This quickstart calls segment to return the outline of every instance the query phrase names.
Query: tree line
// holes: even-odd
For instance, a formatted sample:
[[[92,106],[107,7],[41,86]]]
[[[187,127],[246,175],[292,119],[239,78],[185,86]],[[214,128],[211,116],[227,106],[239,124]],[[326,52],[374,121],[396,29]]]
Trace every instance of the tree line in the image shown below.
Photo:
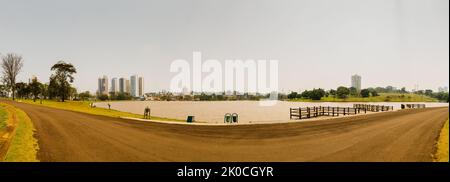
[[[358,97],[362,97],[364,98],[372,96],[377,96],[379,95],[377,91],[373,88],[363,89],[360,91],[353,87],[348,88],[343,86],[341,86],[336,89],[332,89],[325,91],[324,89],[318,88],[320,89],[306,90],[301,93],[293,92],[292,92],[287,95],[288,99],[299,99],[301,98],[306,99],[317,100],[321,100],[322,97],[328,97],[333,96],[331,97],[337,98],[344,99],[350,96]]]
[[[40,83],[37,78],[31,79],[28,83],[22,82],[16,82],[17,77],[23,67],[24,59],[19,54],[9,53],[1,57],[2,61],[1,66],[3,70],[2,78],[3,85],[0,85],[0,94],[4,97],[10,95],[14,101],[17,98],[31,98],[35,101],[38,99],[57,99],[63,102],[69,99],[77,99],[77,97],[81,99],[91,97],[89,92],[85,92],[78,94],[76,89],[70,85],[74,82],[74,75],[76,72],[76,68],[71,64],[60,60],[49,69],[52,73],[49,79],[49,83]]]
[[[359,91],[353,87],[348,87],[341,86],[336,89],[331,89],[326,91],[320,88],[318,89],[306,90],[301,93],[296,92],[292,92],[287,95],[287,99],[303,99],[320,100],[324,97],[331,97],[335,98],[344,99],[350,97],[358,97],[365,98],[379,96],[379,93],[396,93],[403,94],[412,93],[420,95],[423,95],[434,98],[440,101],[444,101],[449,102],[448,92],[434,92],[430,89],[422,90],[411,92],[406,91],[405,87],[398,89],[394,87],[390,86],[384,87],[368,88],[362,89]]]

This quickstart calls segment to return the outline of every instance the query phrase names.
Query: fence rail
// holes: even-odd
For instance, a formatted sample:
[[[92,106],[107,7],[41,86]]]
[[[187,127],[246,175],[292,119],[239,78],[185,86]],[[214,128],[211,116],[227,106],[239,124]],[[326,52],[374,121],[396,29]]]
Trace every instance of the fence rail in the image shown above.
[[[401,107],[403,109],[407,108],[408,109],[415,109],[420,108],[424,108],[427,106],[424,104],[402,104]]]
[[[325,116],[331,116],[350,115],[354,115],[362,113],[366,113],[368,111],[372,112],[389,111],[393,111],[393,106],[368,105],[366,104],[356,104],[352,107],[332,107],[328,106],[322,107],[324,106],[314,107],[306,107],[290,108],[290,119],[305,119],[314,117]]]
[[[390,111],[394,110],[393,106],[376,105],[364,104],[354,104],[353,107],[356,108],[363,109],[367,111],[375,112],[386,111]]]
[[[290,108],[290,119],[302,119],[314,117],[324,116],[328,116],[353,115],[358,114],[363,111],[364,112],[366,111],[357,108],[345,107],[324,107],[320,106],[318,107],[308,107]]]

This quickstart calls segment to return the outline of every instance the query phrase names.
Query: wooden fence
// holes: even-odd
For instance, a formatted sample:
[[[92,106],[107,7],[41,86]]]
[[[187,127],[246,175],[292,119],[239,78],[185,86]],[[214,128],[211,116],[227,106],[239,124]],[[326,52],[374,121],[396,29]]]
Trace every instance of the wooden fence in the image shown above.
[[[403,109],[407,108],[408,109],[415,109],[420,108],[424,108],[427,106],[424,104],[402,104],[401,107]]]
[[[362,109],[366,111],[376,112],[385,111],[390,111],[394,110],[393,106],[376,105],[364,104],[354,104],[353,107],[356,108]]]
[[[330,106],[322,107],[323,106],[315,107],[306,107],[290,108],[290,119],[305,119],[314,117],[325,116],[331,116],[350,115],[354,115],[362,113],[366,113],[367,111],[374,112],[387,111],[391,111],[393,110],[393,106],[370,105],[364,104],[354,104],[354,106],[352,107],[328,107]]]
[[[324,107],[320,106],[318,107],[308,107],[290,108],[290,119],[304,119],[313,117],[326,116],[352,115],[359,114],[362,110],[357,108],[345,107]]]

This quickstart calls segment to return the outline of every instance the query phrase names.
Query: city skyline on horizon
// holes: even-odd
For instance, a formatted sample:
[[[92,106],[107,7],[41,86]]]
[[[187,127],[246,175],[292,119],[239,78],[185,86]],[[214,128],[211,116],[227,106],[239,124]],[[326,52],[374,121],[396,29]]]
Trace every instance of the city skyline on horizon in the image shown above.
[[[215,59],[222,63],[228,59],[267,59],[279,59],[279,91],[297,91],[315,88],[331,89],[340,86],[350,86],[349,79],[350,75],[357,74],[363,76],[362,88],[392,86],[412,90],[417,88],[437,90],[441,87],[449,87],[449,18],[448,0],[398,0],[394,1],[356,0],[330,1],[292,1],[278,2],[267,0],[257,1],[247,0],[236,2],[215,1],[201,2],[196,0],[184,1],[173,0],[164,2],[150,1],[95,1],[57,2],[44,0],[39,2],[8,1],[4,3],[8,8],[0,12],[0,21],[5,22],[0,31],[0,54],[4,55],[11,52],[22,55],[24,59],[24,67],[17,80],[25,82],[34,75],[46,83],[51,74],[50,67],[61,59],[72,64],[78,69],[73,86],[80,91],[89,91],[93,93],[97,90],[97,84],[94,80],[100,75],[130,75],[137,73],[145,78],[145,92],[169,90],[170,79],[175,75],[169,71],[171,62],[178,59],[192,60],[192,51],[203,51],[204,60]]]

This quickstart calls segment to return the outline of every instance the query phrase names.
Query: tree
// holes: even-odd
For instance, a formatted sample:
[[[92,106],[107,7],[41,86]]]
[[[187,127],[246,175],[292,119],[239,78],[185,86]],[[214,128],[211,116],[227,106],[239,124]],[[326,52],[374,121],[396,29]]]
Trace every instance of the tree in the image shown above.
[[[369,89],[372,97],[374,97],[379,96],[378,92],[374,89],[373,90]]]
[[[306,90],[301,93],[301,97],[306,98],[310,98],[310,91]]]
[[[52,99],[58,97],[59,93],[59,86],[60,88],[59,84],[54,76],[51,76],[50,78],[50,82],[48,86],[48,89],[47,90],[49,99]]]
[[[8,92],[6,85],[0,85],[0,97],[6,97],[7,95],[7,90]]]
[[[107,97],[109,96],[105,94],[101,94],[97,96],[99,100],[104,101],[110,99]]]
[[[78,96],[80,99],[84,101],[84,100],[88,100],[91,96],[90,92],[88,91],[84,91],[86,92],[79,93]]]
[[[16,78],[18,74],[21,70],[23,66],[23,58],[19,55],[12,53],[10,53],[5,56],[2,59],[3,76],[6,82],[8,87],[10,88],[12,92],[12,97],[14,101],[15,99],[15,95],[16,87],[15,89],[16,82]]]
[[[69,95],[68,95],[71,100],[78,100],[77,95],[78,97],[78,94],[77,89],[73,87],[69,87]]]
[[[310,98],[313,100],[320,100],[324,95],[325,97],[325,92],[324,90],[319,88],[320,89],[314,89],[308,94],[310,94]]]
[[[330,89],[329,91],[329,95],[332,95],[334,99],[335,98],[336,98],[337,91],[333,89]]]
[[[42,84],[39,82],[38,82],[37,78],[34,78],[29,85],[29,88],[31,93],[33,97],[33,102],[35,102],[37,98],[38,98],[41,93],[42,89]]]
[[[429,89],[427,89],[426,91],[425,89],[425,94],[426,96],[430,96],[430,98],[433,94],[433,90]]]
[[[57,94],[61,99],[62,102],[64,102],[66,98],[70,97],[71,88],[70,84],[73,83],[74,77],[73,78],[73,74],[77,73],[75,68],[72,64],[68,63],[63,62],[65,61],[60,61],[53,66],[52,65],[51,70],[56,72],[51,76],[55,80],[55,85],[58,89],[59,87]]]
[[[407,93],[406,88],[404,87],[402,87],[400,91],[402,93]]]
[[[41,94],[43,99],[46,99],[49,95],[49,90],[48,92],[49,85],[47,84],[41,84]]]
[[[350,95],[354,96],[358,96],[359,95],[358,90],[354,87],[350,87],[349,89]]]
[[[363,98],[366,98],[370,96],[370,93],[369,89],[362,89],[360,93]]]
[[[290,92],[292,93],[288,94],[287,98],[288,96],[288,99],[293,99],[297,98],[298,93],[296,92]]]
[[[18,82],[20,83],[16,83],[14,87],[17,92],[17,96],[20,98],[28,98],[28,96],[30,93],[30,91],[27,84],[23,82]]]
[[[341,86],[337,88],[336,95],[337,95],[339,99],[340,98],[344,99],[342,98],[347,98],[348,94],[349,96],[350,90],[346,87]]]
[[[122,93],[117,94],[117,100],[131,100],[132,97],[131,97],[129,93],[125,93],[121,92]]]

